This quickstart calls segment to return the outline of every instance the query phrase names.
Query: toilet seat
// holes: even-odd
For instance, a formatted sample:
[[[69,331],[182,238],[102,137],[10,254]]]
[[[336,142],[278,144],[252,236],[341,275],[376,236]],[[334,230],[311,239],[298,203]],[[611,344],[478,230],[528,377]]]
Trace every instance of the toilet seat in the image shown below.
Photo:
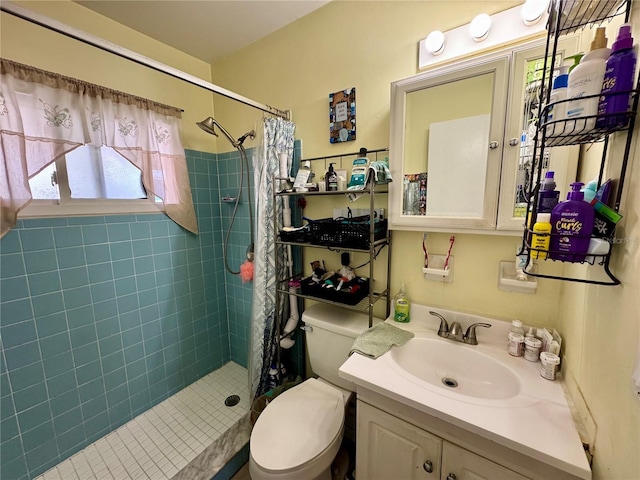
[[[272,401],[259,417],[253,429],[250,440],[251,459],[264,473],[283,474],[296,470],[326,455],[331,455],[327,462],[330,464],[339,447],[343,431],[344,417],[344,398],[341,391],[321,381],[311,378],[281,394]]]

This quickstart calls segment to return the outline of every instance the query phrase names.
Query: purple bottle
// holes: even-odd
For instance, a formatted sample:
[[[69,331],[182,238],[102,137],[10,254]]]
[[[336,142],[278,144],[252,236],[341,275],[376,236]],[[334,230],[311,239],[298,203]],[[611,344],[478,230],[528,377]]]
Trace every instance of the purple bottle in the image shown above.
[[[584,195],[580,190],[584,183],[577,182],[571,184],[572,191],[568,193],[567,200],[559,203],[553,209],[551,215],[552,234],[550,242],[549,255],[550,259],[572,262],[583,262],[589,245],[594,219],[594,209],[590,204],[584,201]]]
[[[624,128],[628,123],[630,115],[626,114],[630,109],[631,91],[634,87],[636,56],[633,46],[633,41],[630,24],[622,24],[619,29],[617,38],[612,47],[610,56],[607,61],[604,79],[598,106],[598,117],[596,123],[596,128]]]
[[[555,190],[556,184],[554,180],[554,171],[547,171],[545,177],[540,183],[540,188],[538,196],[538,204],[537,213],[551,213],[554,207],[558,204],[560,191]]]

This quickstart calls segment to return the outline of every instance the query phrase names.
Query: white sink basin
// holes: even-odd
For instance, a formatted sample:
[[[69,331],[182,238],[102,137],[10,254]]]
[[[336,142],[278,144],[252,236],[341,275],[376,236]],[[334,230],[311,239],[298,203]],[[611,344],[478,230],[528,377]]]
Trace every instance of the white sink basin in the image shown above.
[[[512,371],[497,360],[482,352],[476,347],[453,341],[428,337],[414,337],[403,346],[393,348],[387,357],[390,364],[401,373],[405,372],[411,376],[413,381],[424,382],[449,392],[484,399],[506,399],[516,396],[520,391],[520,381]]]

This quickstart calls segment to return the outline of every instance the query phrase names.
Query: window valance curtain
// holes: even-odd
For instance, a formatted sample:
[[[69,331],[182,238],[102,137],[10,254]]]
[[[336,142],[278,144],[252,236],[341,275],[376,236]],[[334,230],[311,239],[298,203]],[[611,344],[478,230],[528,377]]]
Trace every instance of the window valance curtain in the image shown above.
[[[197,233],[197,223],[191,195],[185,156],[179,132],[181,113],[179,109],[71,78],[0,58],[0,237],[5,235],[15,224],[18,212],[32,200],[28,180],[61,156],[82,145],[105,146],[111,147],[142,171],[142,182],[149,195],[154,195],[163,200],[165,212],[172,220],[193,233]]]

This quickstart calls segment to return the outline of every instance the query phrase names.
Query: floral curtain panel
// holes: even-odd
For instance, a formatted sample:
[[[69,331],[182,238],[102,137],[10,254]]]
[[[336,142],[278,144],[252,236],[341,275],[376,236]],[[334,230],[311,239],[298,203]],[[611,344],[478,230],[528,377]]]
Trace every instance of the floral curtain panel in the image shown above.
[[[149,195],[154,195],[162,199],[166,215],[186,229],[197,234],[197,223],[192,200],[184,151],[179,132],[181,113],[178,109],[78,80],[0,58],[0,237],[7,233],[15,224],[18,212],[32,200],[28,180],[61,156],[82,145],[88,144],[98,147],[105,145],[114,149],[139,169],[142,173],[142,182]]]

